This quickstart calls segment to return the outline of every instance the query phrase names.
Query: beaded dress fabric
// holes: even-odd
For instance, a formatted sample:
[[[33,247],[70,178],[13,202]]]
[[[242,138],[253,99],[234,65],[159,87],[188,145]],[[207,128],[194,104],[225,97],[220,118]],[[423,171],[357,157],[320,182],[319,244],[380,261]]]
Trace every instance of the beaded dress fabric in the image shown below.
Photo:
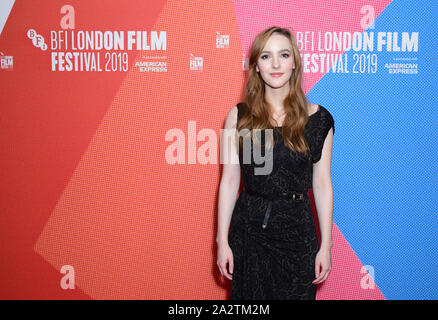
[[[319,105],[319,109],[310,116],[304,132],[305,137],[310,147],[310,154],[306,155],[292,151],[284,145],[280,126],[274,129],[278,134],[278,139],[272,150],[272,169],[269,174],[255,174],[255,169],[264,166],[253,161],[243,161],[242,153],[239,153],[240,166],[244,189],[239,195],[234,207],[228,239],[234,257],[234,269],[230,299],[253,300],[266,300],[315,299],[317,286],[311,283],[315,278],[314,266],[318,247],[318,240],[308,190],[312,185],[313,164],[320,160],[323,145],[330,128],[334,128],[334,119],[327,109]],[[238,122],[241,119],[244,107],[243,103],[238,103]]]

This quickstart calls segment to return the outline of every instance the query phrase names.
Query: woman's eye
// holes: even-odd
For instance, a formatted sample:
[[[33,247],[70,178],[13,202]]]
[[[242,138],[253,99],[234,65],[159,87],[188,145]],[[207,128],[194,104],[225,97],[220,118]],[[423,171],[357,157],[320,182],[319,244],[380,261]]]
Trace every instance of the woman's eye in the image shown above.
[[[291,56],[287,53],[282,54],[283,58],[287,58],[286,59],[290,57]],[[266,60],[264,59],[270,57],[267,55],[262,55],[261,58],[262,60]]]

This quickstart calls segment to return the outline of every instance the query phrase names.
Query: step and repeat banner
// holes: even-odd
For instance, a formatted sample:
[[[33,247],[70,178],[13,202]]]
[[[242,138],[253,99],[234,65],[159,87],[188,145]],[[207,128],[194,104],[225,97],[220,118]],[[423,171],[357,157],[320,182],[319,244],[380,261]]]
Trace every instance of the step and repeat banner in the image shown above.
[[[221,172],[219,136],[229,110],[242,99],[248,67],[248,52],[255,35],[263,29],[275,25],[289,28],[296,36],[303,63],[303,88],[310,101],[328,108],[337,123],[332,160],[332,179],[334,191],[333,268],[329,279],[318,287],[317,299],[437,299],[437,186],[436,163],[437,138],[436,58],[437,30],[435,1],[375,0],[296,1],[236,0],[214,1],[181,0],[127,1],[47,1],[3,0],[0,5],[0,145],[1,149],[0,200],[0,298],[6,299],[228,299],[231,283],[221,276],[216,264],[217,203]],[[312,207],[316,214],[312,190]]]

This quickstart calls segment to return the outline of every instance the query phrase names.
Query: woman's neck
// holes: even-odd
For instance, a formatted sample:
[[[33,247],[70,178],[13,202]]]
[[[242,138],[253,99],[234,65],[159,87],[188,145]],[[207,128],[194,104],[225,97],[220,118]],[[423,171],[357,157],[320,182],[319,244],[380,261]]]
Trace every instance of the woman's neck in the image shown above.
[[[287,96],[289,92],[289,85],[286,85],[280,88],[273,88],[265,84],[265,99],[271,106],[271,113],[274,114],[279,114],[283,113],[284,109],[283,102],[284,100]]]

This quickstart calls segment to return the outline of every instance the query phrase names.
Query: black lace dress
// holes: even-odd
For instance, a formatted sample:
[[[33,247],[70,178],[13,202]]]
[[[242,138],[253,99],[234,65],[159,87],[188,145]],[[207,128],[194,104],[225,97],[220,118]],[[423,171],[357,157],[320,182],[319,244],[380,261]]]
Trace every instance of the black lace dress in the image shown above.
[[[244,188],[237,199],[233,212],[228,239],[234,258],[234,269],[230,299],[255,300],[315,299],[316,287],[312,282],[315,278],[314,268],[316,255],[318,250],[318,240],[308,190],[312,185],[313,164],[320,159],[324,141],[331,127],[334,132],[334,119],[327,109],[319,105],[318,111],[311,115],[305,129],[305,137],[310,146],[310,154],[306,156],[300,153],[293,152],[284,145],[281,135],[281,127],[276,128],[280,138],[274,147],[272,171],[267,175],[256,175],[254,169],[259,165],[253,162],[247,163],[242,161],[242,155],[239,154],[240,164]],[[238,103],[238,122],[242,115],[243,103]],[[303,198],[293,196],[294,192],[304,194]]]

